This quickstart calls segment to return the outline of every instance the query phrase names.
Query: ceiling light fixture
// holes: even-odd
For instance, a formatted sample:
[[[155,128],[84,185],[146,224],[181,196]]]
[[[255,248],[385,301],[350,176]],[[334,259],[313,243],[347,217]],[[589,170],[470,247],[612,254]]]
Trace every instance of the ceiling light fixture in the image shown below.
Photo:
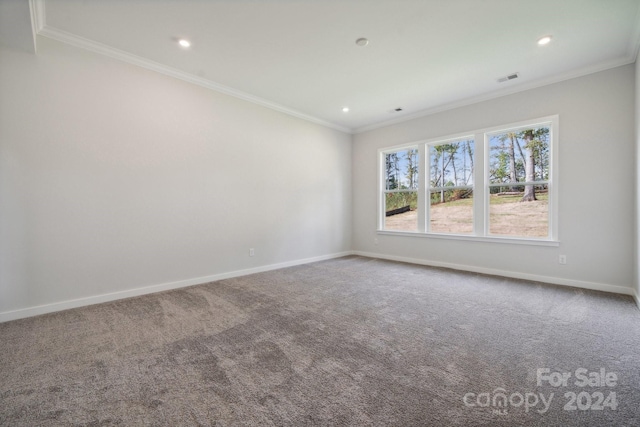
[[[178,42],[181,47],[187,48],[191,46],[191,44],[188,40],[184,39],[180,39]]]
[[[366,46],[369,44],[369,40],[366,38],[358,38],[355,43],[359,46],[362,47]]]
[[[541,38],[537,41],[538,45],[540,45],[542,46],[547,44],[551,42],[552,36],[548,35]]]
[[[349,107],[346,107],[346,106],[342,108],[342,111],[345,113],[349,112],[350,108],[349,110]]]

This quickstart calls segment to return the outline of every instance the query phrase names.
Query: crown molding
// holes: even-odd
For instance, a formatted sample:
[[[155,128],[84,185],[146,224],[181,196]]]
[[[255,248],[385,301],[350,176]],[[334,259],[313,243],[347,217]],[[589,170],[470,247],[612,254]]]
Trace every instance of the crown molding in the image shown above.
[[[44,0],[28,0],[30,15],[32,35],[33,41],[34,53],[37,53],[37,35],[44,25],[44,18],[45,14],[44,9]]]
[[[41,2],[41,7],[35,7],[36,22],[38,28],[37,34],[51,39],[100,54],[175,78],[264,107],[313,123],[346,133],[351,134],[353,130],[306,114],[232,88],[178,69],[164,65],[119,49],[54,28],[47,26],[44,17],[44,0],[31,0],[37,4]]]
[[[31,13],[31,18],[32,28],[35,34],[39,33],[45,26],[45,19],[46,15],[45,4],[45,0],[29,0],[29,5]]]
[[[353,129],[353,134],[357,134],[385,127],[453,109],[525,91],[603,71],[636,62],[640,48],[640,8],[639,6],[634,22],[634,27],[627,51],[626,58],[614,60],[583,68],[525,84],[506,88],[502,90],[476,96],[438,106],[408,115],[394,119],[386,120],[382,122]]]
[[[353,129],[353,134],[358,134],[390,126],[442,112],[470,105],[537,88],[607,70],[630,64],[635,62],[635,57],[627,56],[627,57],[601,63],[596,65],[585,67],[565,73],[504,89],[483,94],[444,104],[408,115],[374,124]]]
[[[386,127],[442,112],[553,84],[629,64],[636,62],[637,57],[640,50],[640,7],[636,14],[634,29],[627,51],[626,57],[575,70],[548,78],[487,93],[440,105],[397,118],[355,128],[348,128],[301,112],[186,72],[129,53],[46,25],[46,17],[45,0],[28,0],[31,12],[32,29],[34,33],[34,46],[37,52],[37,41],[36,34],[91,51],[176,78],[224,94],[256,104],[282,113],[349,134],[357,134]]]

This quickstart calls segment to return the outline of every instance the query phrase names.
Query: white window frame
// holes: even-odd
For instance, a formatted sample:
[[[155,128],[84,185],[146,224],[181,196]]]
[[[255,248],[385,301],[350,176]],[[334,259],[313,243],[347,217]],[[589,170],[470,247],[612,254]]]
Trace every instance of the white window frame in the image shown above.
[[[378,150],[379,165],[378,170],[378,234],[399,235],[440,239],[497,242],[546,246],[559,246],[558,225],[558,157],[559,115],[549,116],[502,125],[389,147]],[[548,236],[541,238],[493,235],[489,234],[489,135],[504,132],[542,126],[550,126],[549,143],[549,179],[542,182],[547,183],[549,196],[548,203]],[[429,214],[430,192],[429,147],[441,144],[465,139],[474,140],[473,226],[473,232],[469,234],[436,233],[429,231]],[[418,214],[417,231],[385,230],[385,183],[384,156],[389,153],[417,147],[419,157]],[[523,185],[529,183],[517,183]]]
[[[411,143],[379,150],[378,156],[379,158],[379,179],[378,216],[378,231],[384,231],[391,232],[391,230],[384,230],[386,214],[386,203],[385,194],[389,193],[406,192],[417,192],[417,203],[420,207],[424,202],[424,196],[421,189],[423,185],[422,175],[425,169],[421,160],[419,161],[418,170],[418,179],[419,181],[417,189],[396,190],[387,190],[386,185],[385,165],[386,167],[385,156],[392,153],[412,149],[418,149],[418,158],[422,160],[424,153],[424,144],[418,143]],[[402,233],[407,233],[424,232],[424,212],[418,208],[418,225],[416,231],[394,231]]]

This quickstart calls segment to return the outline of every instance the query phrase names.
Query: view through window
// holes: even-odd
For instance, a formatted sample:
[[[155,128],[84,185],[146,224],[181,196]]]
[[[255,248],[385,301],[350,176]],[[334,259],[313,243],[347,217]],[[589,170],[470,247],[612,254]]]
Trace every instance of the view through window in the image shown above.
[[[433,234],[487,237],[507,237],[524,239],[555,240],[552,176],[554,133],[558,120],[556,116],[538,121],[473,132],[464,137],[428,141],[401,148],[381,151],[381,195],[380,230]]]
[[[384,200],[385,208],[385,229],[394,230],[417,231],[418,227],[417,211],[418,205],[419,159],[417,146],[384,154],[385,182]]]
[[[429,169],[430,173],[429,190],[429,215],[430,231],[463,234],[473,233],[473,186],[474,156],[474,141],[470,139],[449,142],[436,144],[429,147]]]
[[[497,235],[532,237],[546,237],[549,233],[549,205],[548,200],[550,155],[549,146],[550,126],[542,126],[488,135],[490,153],[489,162],[489,233]]]

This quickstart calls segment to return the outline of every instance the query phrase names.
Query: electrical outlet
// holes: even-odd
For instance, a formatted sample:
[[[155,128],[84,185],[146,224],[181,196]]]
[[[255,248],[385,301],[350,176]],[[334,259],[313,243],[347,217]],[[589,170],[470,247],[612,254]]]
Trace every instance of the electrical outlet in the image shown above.
[[[567,264],[567,259],[566,255],[559,255],[559,264],[563,265]]]
[[[254,248],[250,248],[249,251],[249,256],[253,257],[255,255],[255,251]]]

